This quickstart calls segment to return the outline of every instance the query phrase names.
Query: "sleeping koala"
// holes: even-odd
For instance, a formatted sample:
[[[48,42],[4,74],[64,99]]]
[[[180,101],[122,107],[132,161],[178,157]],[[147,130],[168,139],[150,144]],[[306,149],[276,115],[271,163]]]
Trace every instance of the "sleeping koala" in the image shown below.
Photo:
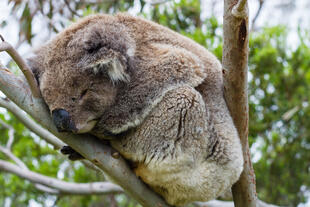
[[[90,133],[100,138],[109,139],[112,146],[123,156],[135,165],[134,172],[154,190],[165,198],[170,205],[180,206],[193,201],[205,201],[216,198],[236,182],[243,168],[243,159],[239,138],[223,96],[223,84],[221,66],[216,57],[195,42],[153,22],[124,14],[112,15],[96,15],[85,18],[72,25],[36,51],[35,56],[29,59],[29,63],[38,81],[42,95],[50,110],[54,122],[58,130],[75,133]]]

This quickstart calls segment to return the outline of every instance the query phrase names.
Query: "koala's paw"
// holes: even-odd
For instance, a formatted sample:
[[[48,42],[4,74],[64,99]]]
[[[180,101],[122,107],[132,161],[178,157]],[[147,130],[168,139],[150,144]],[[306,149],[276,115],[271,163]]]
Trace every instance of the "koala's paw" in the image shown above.
[[[63,146],[60,151],[61,151],[62,154],[67,155],[68,155],[68,158],[73,161],[84,159],[84,157],[80,154],[74,150],[74,149],[69,146]]]

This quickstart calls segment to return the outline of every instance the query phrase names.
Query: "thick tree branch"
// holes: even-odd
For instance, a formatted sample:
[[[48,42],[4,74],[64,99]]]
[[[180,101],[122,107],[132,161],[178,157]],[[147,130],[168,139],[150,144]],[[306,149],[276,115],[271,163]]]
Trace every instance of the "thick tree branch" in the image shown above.
[[[248,35],[249,31],[248,26],[248,16],[247,1],[241,0],[236,4],[236,0],[224,0],[224,15],[223,32],[224,38],[223,53],[223,57],[224,91],[226,101],[239,134],[242,146],[244,159],[244,169],[238,182],[232,188],[234,202],[236,207],[257,207],[257,200],[255,182],[255,176],[251,161],[248,143],[248,104],[247,81],[248,57]],[[234,14],[232,10],[237,11],[240,15]]]
[[[93,136],[85,134],[86,135],[75,135],[68,133],[58,133],[50,117],[48,110],[42,98],[33,97],[27,84],[23,78],[17,77],[8,70],[4,68],[0,68],[0,89],[5,95],[22,109],[24,110],[43,126],[64,142],[66,143],[109,175],[109,177],[123,188],[127,193],[138,201],[142,205],[146,207],[154,207],[159,206],[164,207],[168,207],[164,200],[147,187],[142,181],[138,179],[128,166],[126,162],[121,158],[114,158],[110,155],[115,151]]]
[[[63,181],[36,173],[27,169],[23,169],[11,163],[6,161],[0,160],[0,169],[14,174],[19,176],[32,182],[41,184],[50,188],[58,190],[62,194],[86,195],[97,194],[110,194],[121,193],[124,191],[120,187],[114,184],[107,182],[80,183],[67,182]]]
[[[31,90],[34,97],[40,97],[40,93],[37,83],[33,74],[30,69],[27,65],[25,61],[23,59],[18,53],[9,43],[5,41],[3,37],[0,34],[0,37],[2,41],[0,44],[0,52],[5,51],[10,55],[19,67],[23,73],[27,80]]]

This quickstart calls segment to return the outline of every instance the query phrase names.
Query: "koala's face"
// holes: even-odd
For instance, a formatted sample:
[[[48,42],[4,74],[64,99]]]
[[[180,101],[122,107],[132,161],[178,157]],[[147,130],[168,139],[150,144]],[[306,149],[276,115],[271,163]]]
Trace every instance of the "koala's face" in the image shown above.
[[[126,35],[120,35],[121,31],[116,31],[116,27],[105,23],[98,20],[74,25],[56,36],[56,38],[41,48],[36,52],[36,56],[29,60],[30,65],[39,82],[41,93],[49,108],[54,122],[59,131],[68,131],[78,133],[83,133],[91,131],[102,114],[114,103],[118,89],[129,81],[130,77],[127,73],[127,60],[132,49],[128,44],[131,41],[127,39]]]
[[[52,72],[43,73],[40,81],[41,83],[40,88],[43,97],[49,107],[54,123],[59,131],[68,131],[78,133],[82,133],[89,132],[95,125],[97,121],[107,108],[114,102],[117,91],[117,87],[103,74],[94,74],[90,71],[86,70],[73,75],[74,74],[61,74],[54,76],[58,73]]]

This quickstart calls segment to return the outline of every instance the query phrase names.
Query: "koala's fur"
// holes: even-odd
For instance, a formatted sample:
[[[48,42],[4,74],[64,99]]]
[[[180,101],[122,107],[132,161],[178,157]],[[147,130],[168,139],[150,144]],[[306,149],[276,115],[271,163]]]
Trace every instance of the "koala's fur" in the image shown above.
[[[135,172],[145,182],[166,199],[168,203],[179,206],[194,201],[204,201],[216,198],[237,181],[243,168],[243,160],[240,142],[223,96],[223,84],[221,66],[216,57],[195,42],[153,22],[123,14],[113,15],[96,15],[85,18],[74,24],[59,34],[51,41],[37,50],[34,57],[28,61],[39,81],[42,94],[51,111],[60,108],[69,112],[72,120],[76,126],[76,133],[91,133],[102,138],[109,138],[112,145],[127,159],[136,164]]]

